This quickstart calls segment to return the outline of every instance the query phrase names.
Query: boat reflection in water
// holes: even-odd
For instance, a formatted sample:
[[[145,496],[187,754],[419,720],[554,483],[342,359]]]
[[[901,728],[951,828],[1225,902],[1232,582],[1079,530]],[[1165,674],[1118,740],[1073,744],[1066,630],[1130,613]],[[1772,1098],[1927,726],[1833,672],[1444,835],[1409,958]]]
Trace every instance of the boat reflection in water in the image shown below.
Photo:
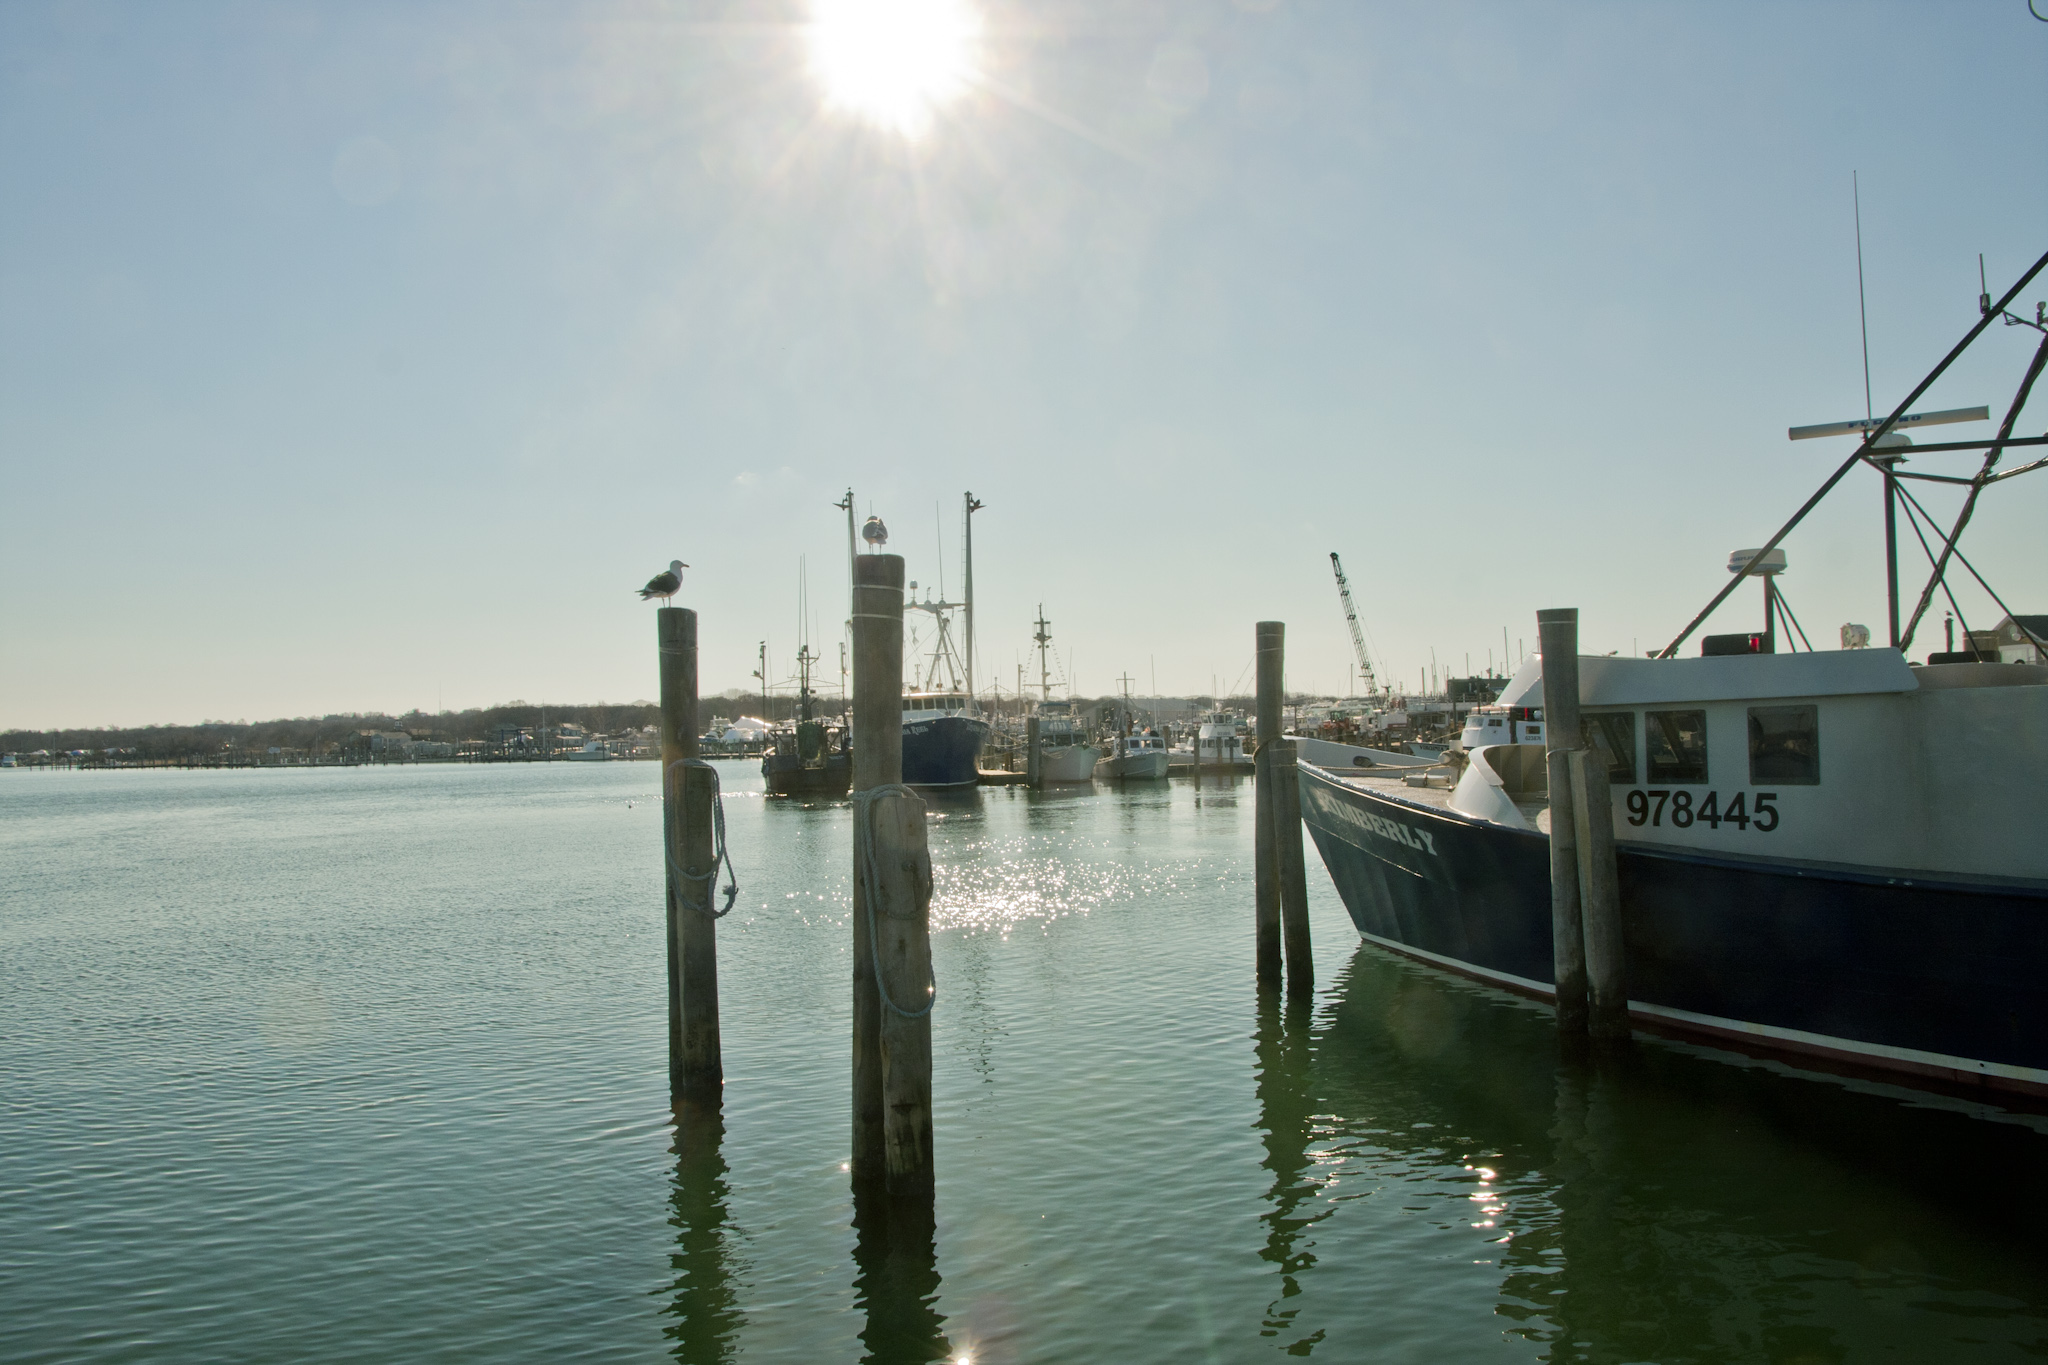
[[[1457,1359],[1519,1338],[1559,1359],[1686,1360],[2006,1359],[2048,1334],[2048,1259],[2023,1216],[2042,1191],[2048,1122],[1662,1039],[1562,1056],[1548,1008],[1362,946],[1310,1020],[1267,1004],[1256,1021],[1257,1097],[1269,1181],[1261,1255],[1280,1275],[1260,1332],[1297,1355],[1335,1348],[1318,1319],[1357,1322],[1332,1302],[1361,1282],[1406,1285],[1374,1314],[1373,1338],[1393,1353]],[[1427,1284],[1461,1280],[1454,1263],[1498,1281],[1493,1322],[1441,1311]],[[1465,1229],[1468,1253],[1444,1259],[1440,1237]],[[1345,1248],[1345,1265],[1317,1266],[1317,1242]],[[1384,1235],[1361,1239],[1359,1218],[1382,1220]],[[1418,1254],[1441,1263],[1418,1284]],[[1333,1217],[1351,1225],[1342,1236],[1317,1224]]]

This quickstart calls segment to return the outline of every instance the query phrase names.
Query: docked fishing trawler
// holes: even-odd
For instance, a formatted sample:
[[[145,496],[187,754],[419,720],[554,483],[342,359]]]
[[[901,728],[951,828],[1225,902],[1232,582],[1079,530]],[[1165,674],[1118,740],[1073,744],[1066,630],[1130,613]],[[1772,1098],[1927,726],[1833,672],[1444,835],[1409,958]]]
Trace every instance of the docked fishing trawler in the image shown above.
[[[1041,675],[1041,698],[1036,706],[1040,724],[1039,759],[1041,780],[1051,785],[1091,782],[1103,750],[1091,742],[1086,730],[1075,723],[1071,700],[1052,700],[1051,673],[1048,652],[1051,636],[1041,602],[1033,636],[1040,655]]]
[[[902,781],[908,785],[938,787],[974,786],[978,781],[979,756],[992,731],[969,690],[961,685],[961,662],[951,641],[951,613],[962,605],[928,598],[906,600],[906,608],[924,611],[933,617],[934,633],[930,653],[916,669],[902,701]]]
[[[2048,1096],[2048,666],[1937,653],[1916,667],[1902,653],[1940,580],[1938,568],[1903,634],[1893,585],[1892,648],[1858,648],[1864,628],[1844,627],[1842,651],[1774,653],[1774,549],[1800,517],[1761,550],[1739,551],[1730,568],[1765,582],[1766,630],[1708,640],[1702,658],[1675,658],[1684,633],[1656,659],[1579,658],[1582,743],[1604,759],[1611,784],[1629,1011],[1634,1023],[1758,1049],[1802,1053],[1902,1077]],[[1303,817],[1356,927],[1372,942],[1534,996],[1554,995],[1542,664],[1532,659],[1463,730],[1467,764],[1453,787],[1439,791],[1422,776],[1299,767]],[[1876,448],[1890,456],[1900,442],[1884,440],[1933,376],[1886,420],[1852,426],[1866,439],[1822,493]],[[2013,424],[1995,441],[1944,445],[1986,452],[1983,485]],[[1895,466],[1877,460],[1891,498]]]
[[[2048,667],[1978,663],[1910,667],[1893,648],[1835,652],[1653,660],[1580,658],[1584,741],[1606,757],[1612,787],[1631,1014],[1641,1023],[1949,1079],[1966,1078],[2048,1092],[2048,811],[2039,774],[2048,770]],[[1551,993],[1552,959],[1547,804],[1541,743],[1480,744],[1451,791],[1302,764],[1302,814],[1357,928],[1372,941],[1537,996]],[[1503,705],[1541,715],[1541,661],[1531,661],[1510,684]]]
[[[761,767],[766,789],[771,795],[844,796],[851,789],[852,767],[849,732],[844,725],[814,717],[810,676],[815,657],[806,644],[799,652],[799,713],[795,723],[776,726],[768,732]]]
[[[1102,752],[1074,722],[1071,702],[1064,700],[1046,700],[1036,704],[1040,723],[1040,771],[1043,782],[1053,784],[1091,782]]]

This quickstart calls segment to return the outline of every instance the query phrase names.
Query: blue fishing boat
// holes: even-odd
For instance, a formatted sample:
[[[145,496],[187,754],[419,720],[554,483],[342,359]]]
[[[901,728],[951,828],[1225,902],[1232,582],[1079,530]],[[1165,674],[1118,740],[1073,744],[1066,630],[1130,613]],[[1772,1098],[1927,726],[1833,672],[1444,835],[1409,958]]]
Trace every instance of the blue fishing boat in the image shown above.
[[[2048,667],[1976,663],[1910,667],[1896,649],[1664,660],[1580,659],[1584,740],[1606,758],[1612,786],[1631,1016],[1647,1027],[1808,1054],[1940,1080],[2048,1093],[2048,861],[2037,775],[2048,765]],[[1523,743],[1476,747],[1453,788],[1399,776],[1301,766],[1302,815],[1356,927],[1371,941],[1536,997],[1553,994],[1549,849],[1543,745]],[[1503,706],[1542,713],[1540,660],[1511,682]]]
[[[979,758],[992,729],[981,713],[972,688],[974,651],[972,515],[983,506],[970,492],[963,497],[963,557],[965,600],[946,601],[942,588],[935,597],[928,586],[920,600],[918,582],[910,581],[906,595],[905,680],[902,715],[902,782],[916,787],[971,787],[979,782]],[[854,498],[851,488],[836,506],[847,513],[849,562],[856,556]],[[879,517],[870,517],[860,534],[874,549],[886,544],[889,533]],[[930,616],[930,637],[907,622],[914,611]],[[962,639],[956,649],[954,620],[963,619]]]
[[[903,780],[907,785],[938,787],[974,785],[978,780],[978,758],[990,735],[990,727],[964,692],[918,690],[907,692],[903,700],[902,727]]]
[[[1629,1016],[1634,1025],[1946,1086],[2048,1096],[2048,670],[2029,617],[2007,616],[1998,629],[2016,640],[2009,653],[1936,651],[1912,665],[1905,653],[1951,558],[1943,555],[1902,632],[1895,566],[1889,575],[1890,646],[1870,648],[1865,627],[1844,625],[1841,650],[1777,653],[1780,624],[1798,630],[1774,581],[1786,565],[1778,545],[1819,496],[1762,548],[1735,552],[1732,582],[1656,658],[1579,657],[1580,744],[1606,766],[1611,790]],[[1300,765],[1302,816],[1357,929],[1373,943],[1535,997],[1554,997],[1549,829],[1543,667],[1534,658],[1465,727],[1460,756],[1434,770],[1395,772]],[[1822,493],[1860,462],[1874,466],[1907,516],[1925,512],[1898,486],[1905,408],[1942,372],[1938,369],[1887,419],[1828,427],[1865,438]],[[1764,582],[1765,630],[1704,639],[1701,657],[1676,658],[1677,648],[1745,577]],[[1984,487],[2014,422],[1992,441],[1942,443],[1984,455],[1976,478],[1937,477]],[[1983,417],[1976,409],[1917,415],[1918,424]],[[2011,410],[2017,413],[2048,352],[2046,339]]]

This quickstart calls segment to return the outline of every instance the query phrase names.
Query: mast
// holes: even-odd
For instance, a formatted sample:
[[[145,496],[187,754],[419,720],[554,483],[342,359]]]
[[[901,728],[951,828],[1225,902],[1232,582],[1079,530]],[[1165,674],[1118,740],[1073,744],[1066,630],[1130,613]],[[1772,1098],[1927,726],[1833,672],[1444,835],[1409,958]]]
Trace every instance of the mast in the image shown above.
[[[847,520],[848,546],[848,617],[844,623],[842,641],[842,699],[846,694],[845,678],[846,674],[845,657],[851,634],[851,618],[857,554],[853,491],[849,485],[843,500],[832,505],[845,511]]]
[[[965,619],[964,666],[966,689],[970,709],[978,709],[975,702],[974,661],[975,638],[972,533],[972,515],[984,505],[976,500],[970,491],[964,495],[965,514],[964,551],[964,603]]]
[[[1039,615],[1036,622],[1036,631],[1033,637],[1039,648],[1041,667],[1041,702],[1048,701],[1050,696],[1049,675],[1046,652],[1050,637],[1047,620],[1043,616],[1042,602],[1039,606]]]

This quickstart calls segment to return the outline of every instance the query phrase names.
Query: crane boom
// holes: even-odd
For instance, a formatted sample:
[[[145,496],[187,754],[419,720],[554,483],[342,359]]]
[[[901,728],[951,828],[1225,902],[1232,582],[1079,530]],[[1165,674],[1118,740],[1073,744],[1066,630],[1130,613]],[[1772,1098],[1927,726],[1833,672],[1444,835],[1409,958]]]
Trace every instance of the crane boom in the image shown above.
[[[1332,551],[1330,556],[1337,587],[1364,682],[1368,695],[1379,691],[1370,661],[1355,607],[1338,553]]]

